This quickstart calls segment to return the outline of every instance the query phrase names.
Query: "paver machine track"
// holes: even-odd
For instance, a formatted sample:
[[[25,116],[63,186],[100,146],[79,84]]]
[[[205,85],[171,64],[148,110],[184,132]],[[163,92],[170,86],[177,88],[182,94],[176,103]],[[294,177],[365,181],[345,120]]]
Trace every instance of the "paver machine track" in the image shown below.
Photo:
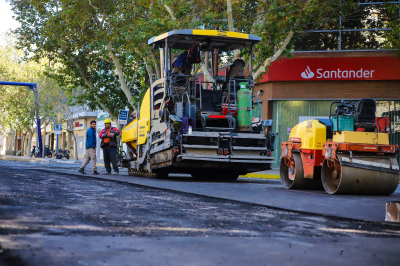
[[[297,125],[293,128],[288,141],[281,144],[283,152],[280,162],[280,176],[283,186],[288,189],[324,189],[328,194],[379,195],[390,195],[396,190],[399,180],[399,166],[395,156],[399,150],[398,145],[389,145],[389,135],[390,127],[387,118],[375,118],[376,104],[375,99],[361,99],[357,105],[354,101],[332,102],[329,119],[317,119],[305,121]],[[338,104],[333,114],[332,109],[333,104]]]

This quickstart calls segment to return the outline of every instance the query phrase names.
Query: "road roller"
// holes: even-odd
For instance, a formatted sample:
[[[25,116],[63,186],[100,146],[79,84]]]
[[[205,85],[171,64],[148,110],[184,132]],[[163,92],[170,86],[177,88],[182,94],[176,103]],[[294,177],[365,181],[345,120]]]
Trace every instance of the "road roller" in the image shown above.
[[[288,189],[323,189],[329,194],[376,195],[389,195],[395,191],[399,182],[399,167],[396,156],[399,150],[399,145],[389,145],[389,135],[390,129],[388,117],[375,117],[376,101],[372,99],[361,99],[358,103],[346,100],[336,101],[331,104],[329,118],[308,120],[300,123],[293,127],[289,136],[289,141],[282,142],[282,155],[280,159],[280,178],[283,186]],[[331,109],[336,105],[333,113]]]

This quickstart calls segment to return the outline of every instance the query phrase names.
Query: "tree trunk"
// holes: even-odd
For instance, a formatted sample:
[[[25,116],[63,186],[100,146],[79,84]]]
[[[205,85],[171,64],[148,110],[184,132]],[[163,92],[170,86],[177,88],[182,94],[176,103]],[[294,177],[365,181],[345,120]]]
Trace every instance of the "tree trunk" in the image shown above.
[[[8,151],[12,152],[10,151],[14,150],[12,148],[13,144],[12,146],[13,142],[13,135],[10,131],[10,133],[8,133]]]
[[[254,80],[257,80],[265,71],[268,66],[277,59],[278,59],[283,52],[286,48],[292,38],[294,34],[294,30],[290,30],[292,31],[289,31],[285,39],[281,44],[278,49],[273,56],[270,57],[265,60],[264,61],[255,73],[253,77]],[[313,1],[311,0],[307,0],[307,1],[302,9],[306,11]],[[299,24],[301,21],[302,16],[299,15],[299,16],[296,20],[295,24]],[[266,23],[266,21],[265,16],[261,22],[261,24]]]
[[[74,133],[73,126],[73,119],[69,119],[68,125],[69,123],[69,129],[67,130],[72,136],[74,140],[74,152],[75,160],[77,161],[79,160],[77,148],[77,144],[76,137]]]
[[[210,74],[208,69],[206,67],[204,62],[201,62],[201,67],[205,80],[209,82],[214,82],[214,81]]]
[[[73,130],[71,128],[71,132],[74,140],[74,148],[75,160],[78,161],[79,161],[77,148],[77,144],[76,137]]]
[[[125,80],[123,72],[122,67],[117,56],[115,54],[113,50],[111,41],[108,41],[107,45],[107,49],[111,58],[112,58],[114,65],[116,68],[118,74],[121,87],[122,90],[128,99],[129,102],[132,107],[135,108],[133,98],[128,86]]]
[[[44,125],[44,133],[42,141],[42,155],[43,159],[45,157],[44,154],[45,147],[46,143],[46,132],[47,122],[45,122]]]
[[[154,64],[156,73],[157,79],[160,79],[161,77],[160,69],[160,65],[159,65],[157,60],[154,54],[154,53],[151,52],[151,54],[150,52],[153,63]]]
[[[227,11],[228,23],[228,27],[229,31],[233,32],[234,31],[233,20],[232,6],[232,2],[231,0],[227,0]],[[234,50],[234,60],[235,60],[240,58],[240,54],[239,50]]]
[[[38,126],[36,123],[35,136],[35,145],[38,149],[39,147],[39,135],[40,134],[37,134],[42,132],[38,132]],[[40,128],[39,131],[41,131]]]
[[[153,85],[154,80],[153,79],[153,72],[154,74],[153,68],[151,62],[151,60],[147,60],[147,58],[143,61],[145,62],[146,70],[147,70],[150,82],[150,87],[152,83]]]
[[[21,141],[21,156],[24,156],[25,147],[26,135],[27,134],[23,134],[21,133],[22,136]]]
[[[210,66],[209,68],[210,64],[209,65],[210,57],[210,53],[211,52],[207,51],[205,53],[205,59],[204,61],[206,69],[210,69]]]
[[[30,132],[29,130],[29,134],[27,146],[27,150],[26,155],[29,156],[30,152],[32,148],[31,149],[31,144],[33,136],[33,131],[35,130],[31,130]]]
[[[268,66],[277,59],[278,59],[289,43],[292,38],[294,34],[294,32],[292,31],[290,31],[284,41],[281,45],[279,49],[275,53],[272,57],[267,58],[260,67],[255,73],[253,77],[253,78],[255,81],[259,78],[261,74],[263,74]]]

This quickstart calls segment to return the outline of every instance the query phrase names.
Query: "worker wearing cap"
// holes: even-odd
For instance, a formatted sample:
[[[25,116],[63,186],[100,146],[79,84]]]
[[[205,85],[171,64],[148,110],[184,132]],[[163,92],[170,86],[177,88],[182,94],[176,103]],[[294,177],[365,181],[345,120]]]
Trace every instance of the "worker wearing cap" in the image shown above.
[[[117,152],[118,142],[116,137],[120,134],[120,131],[116,128],[111,126],[111,122],[110,119],[106,119],[104,123],[105,124],[105,128],[100,131],[99,136],[101,140],[101,147],[103,150],[103,155],[106,172],[103,174],[111,174],[111,167],[110,162],[112,165],[114,170],[113,174],[118,174],[119,170],[117,164]]]

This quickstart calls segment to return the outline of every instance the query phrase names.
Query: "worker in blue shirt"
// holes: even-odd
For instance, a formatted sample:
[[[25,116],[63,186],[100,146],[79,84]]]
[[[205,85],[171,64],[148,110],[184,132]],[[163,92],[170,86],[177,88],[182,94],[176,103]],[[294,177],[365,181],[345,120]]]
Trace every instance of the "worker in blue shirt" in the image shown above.
[[[86,146],[87,154],[85,159],[80,167],[78,171],[83,174],[87,174],[84,171],[85,166],[91,161],[92,163],[92,168],[93,174],[99,174],[97,171],[96,162],[97,164],[96,151],[97,136],[96,131],[96,121],[91,121],[90,124],[90,128],[87,130],[86,135]]]

